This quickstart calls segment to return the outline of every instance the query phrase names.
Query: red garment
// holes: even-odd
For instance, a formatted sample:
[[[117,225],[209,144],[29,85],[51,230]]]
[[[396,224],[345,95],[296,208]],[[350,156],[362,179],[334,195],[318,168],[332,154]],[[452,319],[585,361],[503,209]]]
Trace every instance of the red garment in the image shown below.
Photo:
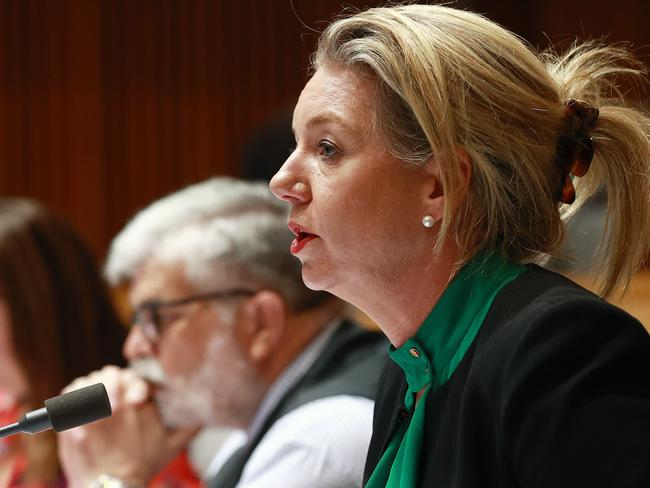
[[[38,482],[34,483],[26,483],[21,479],[27,467],[27,458],[22,455],[16,455],[13,460],[8,461],[13,462],[12,473],[7,488],[64,488],[66,484],[62,474],[59,477],[55,482],[50,484]]]
[[[163,468],[148,485],[149,488],[198,488],[203,486],[202,482],[197,476],[190,464],[186,452],[184,451],[175,458]]]
[[[11,463],[11,474],[6,488],[62,488],[66,486],[65,482],[62,475],[58,478],[56,482],[50,484],[42,483],[25,483],[22,479],[27,467],[27,458],[22,454],[16,452],[12,452],[12,447],[18,439],[16,436],[0,438],[0,463]],[[19,418],[19,406],[2,401],[3,408],[0,408],[0,426],[8,425],[17,422]]]

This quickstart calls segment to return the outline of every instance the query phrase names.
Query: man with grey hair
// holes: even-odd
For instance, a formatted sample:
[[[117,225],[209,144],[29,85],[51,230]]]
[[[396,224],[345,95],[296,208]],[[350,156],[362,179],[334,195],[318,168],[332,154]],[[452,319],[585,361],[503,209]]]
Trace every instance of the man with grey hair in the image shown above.
[[[222,426],[240,429],[230,437],[209,468],[208,484],[219,487],[359,487],[372,428],[373,397],[387,347],[380,335],[365,331],[341,318],[343,304],[332,295],[307,289],[301,281],[300,264],[287,252],[292,236],[286,225],[287,208],[272,196],[264,183],[247,183],[227,178],[214,178],[163,198],[138,214],[114,240],[105,269],[112,284],[127,283],[129,300],[135,312],[124,352],[132,367],[124,371],[111,366],[74,382],[70,388],[102,380],[108,388],[114,412],[111,418],[60,435],[60,454],[66,476],[71,486],[143,486],[201,427]]]

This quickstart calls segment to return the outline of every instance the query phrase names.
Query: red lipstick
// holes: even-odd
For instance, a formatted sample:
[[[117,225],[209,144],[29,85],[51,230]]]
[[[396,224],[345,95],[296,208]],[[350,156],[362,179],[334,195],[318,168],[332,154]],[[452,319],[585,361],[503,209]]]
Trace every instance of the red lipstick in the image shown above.
[[[298,253],[312,240],[318,237],[318,236],[314,234],[307,231],[303,228],[297,224],[290,222],[288,226],[291,231],[297,236],[292,242],[290,248],[290,252],[294,255]]]

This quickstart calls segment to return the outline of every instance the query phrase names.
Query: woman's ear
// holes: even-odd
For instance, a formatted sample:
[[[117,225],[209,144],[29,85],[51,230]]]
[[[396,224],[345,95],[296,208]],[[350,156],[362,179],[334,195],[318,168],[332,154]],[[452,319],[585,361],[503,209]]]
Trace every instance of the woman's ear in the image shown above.
[[[423,195],[423,216],[432,216],[433,222],[437,222],[442,219],[444,210],[444,192],[440,175],[440,167],[432,156],[426,164],[426,174],[424,182]]]
[[[440,167],[437,161],[433,157],[426,163],[427,175],[424,186],[424,199],[423,206],[425,215],[430,215],[435,223],[439,221],[443,218],[445,204],[447,199],[443,188]],[[471,161],[467,152],[463,148],[457,147],[457,159],[460,169],[458,184],[454,187],[454,201],[457,205],[464,197],[468,190],[471,178]]]
[[[283,297],[272,290],[264,290],[257,293],[242,305],[242,316],[239,329],[236,334],[243,349],[253,364],[259,365],[265,362],[281,344],[286,324],[286,306]]]

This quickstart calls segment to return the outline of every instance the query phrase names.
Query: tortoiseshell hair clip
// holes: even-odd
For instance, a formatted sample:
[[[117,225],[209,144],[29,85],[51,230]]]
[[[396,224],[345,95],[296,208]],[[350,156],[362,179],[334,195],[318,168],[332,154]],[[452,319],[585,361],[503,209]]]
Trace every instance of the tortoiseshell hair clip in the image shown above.
[[[573,203],[575,199],[575,188],[572,180],[573,176],[582,177],[587,173],[595,152],[595,141],[589,134],[595,125],[599,115],[599,110],[588,102],[582,100],[570,99],[565,106],[563,135],[559,139],[557,147],[557,162],[562,170],[561,188],[557,197],[558,201],[567,204]]]

